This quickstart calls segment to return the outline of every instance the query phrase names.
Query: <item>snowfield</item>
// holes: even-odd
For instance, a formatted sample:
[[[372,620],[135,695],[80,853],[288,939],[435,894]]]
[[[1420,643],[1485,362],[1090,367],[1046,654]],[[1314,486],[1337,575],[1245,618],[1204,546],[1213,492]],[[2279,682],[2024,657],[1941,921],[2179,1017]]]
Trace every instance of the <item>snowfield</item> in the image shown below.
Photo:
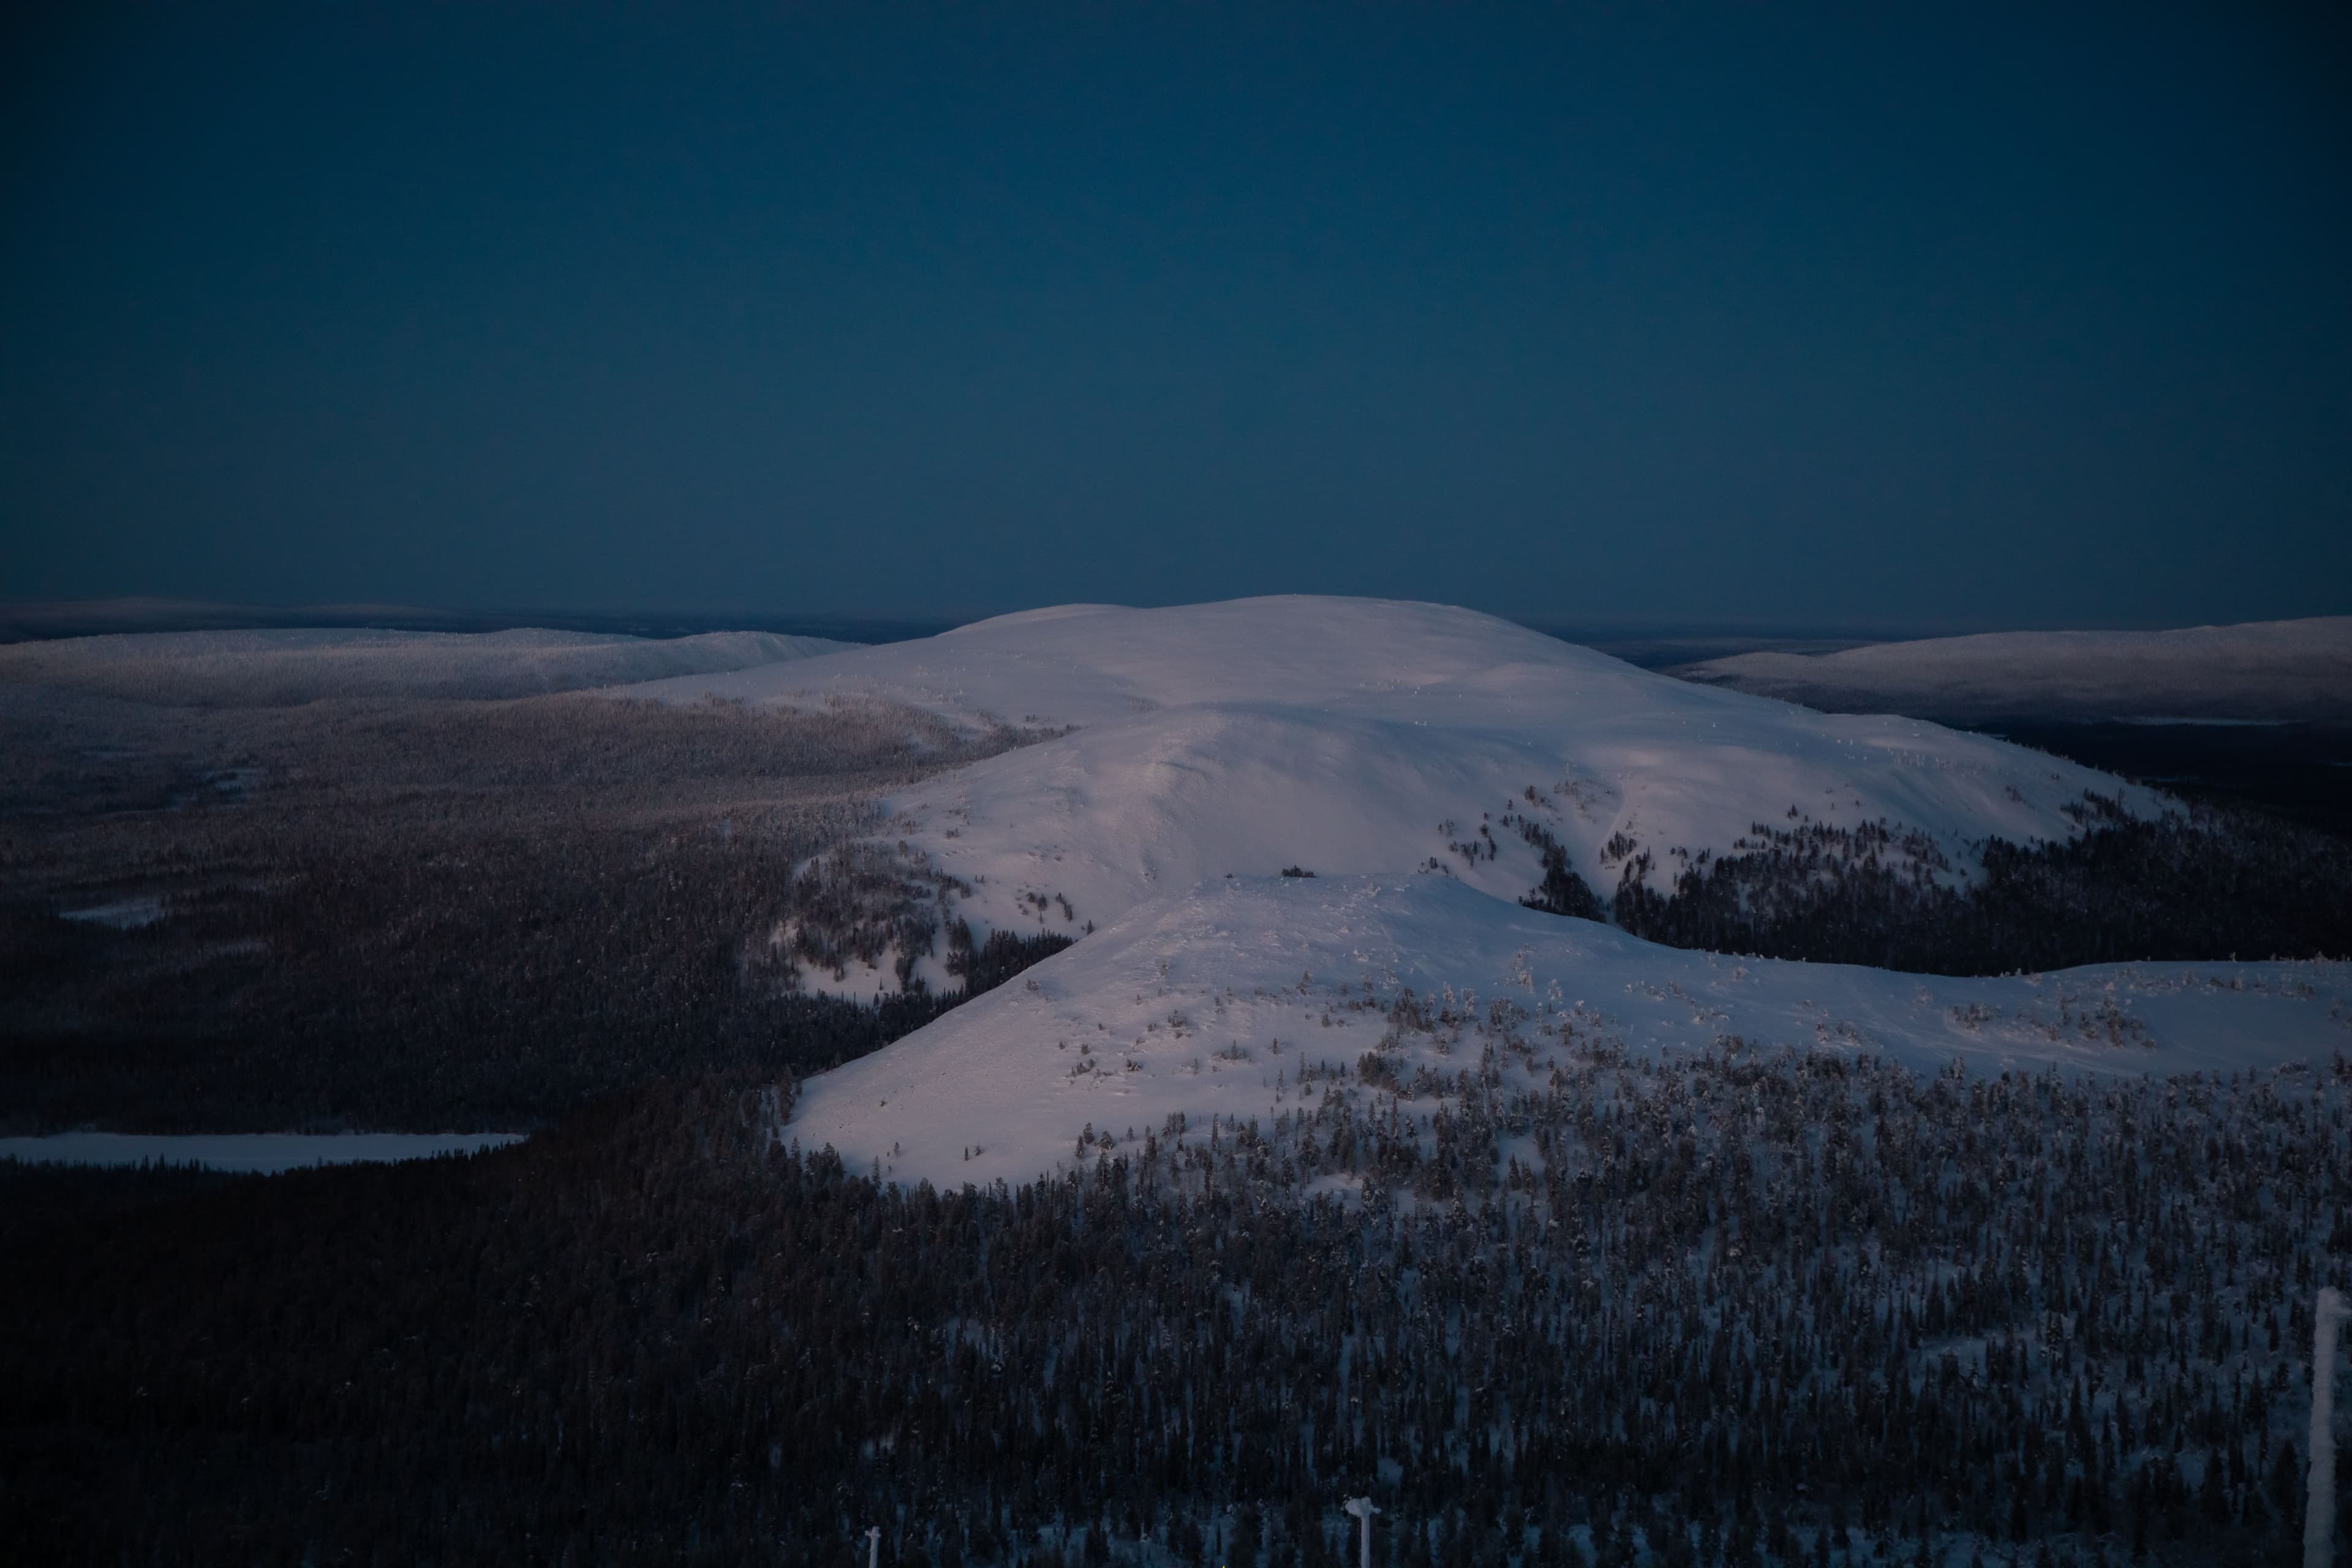
[[[1649,853],[1648,881],[1668,887],[1684,853],[1727,852],[1756,825],[1886,823],[1922,833],[1964,878],[1983,838],[2064,839],[2078,830],[2063,809],[2095,789],[2143,814],[2161,809],[2155,795],[2054,757],[1913,720],[1835,717],[1671,679],[1475,612],[1428,605],[1339,598],[1279,597],[1155,610],[1080,605],[1002,617],[932,637],[723,675],[656,683],[628,692],[684,701],[711,696],[770,706],[879,701],[911,705],[971,729],[1073,730],[891,796],[882,842],[964,885],[953,910],[976,929],[1078,933],[1211,878],[1270,875],[1294,866],[1326,875],[1425,870],[1514,900],[1543,877],[1532,826],[1563,847],[1570,865],[1605,900],[1633,857]],[[891,982],[886,969],[849,974],[837,988],[862,996]]]
[[[1958,721],[2028,717],[2076,720],[2324,721],[2352,719],[2352,616],[2151,632],[2003,633],[1878,645],[1818,656],[1760,651],[1685,666],[1672,672],[1691,680],[1833,710],[1916,713]]]
[[[286,706],[328,699],[390,697],[501,699],[737,669],[826,654],[852,646],[826,639],[751,632],[720,632],[668,639],[535,629],[472,634],[324,628],[122,634],[31,642],[0,647],[0,682],[38,685],[147,703],[206,707]]]
[[[1996,979],[1933,977],[1664,949],[1602,924],[1526,910],[1439,877],[1409,876],[1221,879],[1145,907],[892,1046],[806,1083],[786,1135],[905,1184],[1020,1183],[1123,1153],[1132,1162],[1147,1134],[1172,1143],[1176,1116],[1193,1142],[1253,1121],[1279,1142],[1286,1118],[1432,1113],[1457,1099],[1456,1075],[1498,1069],[1501,1093],[1544,1084],[1560,1050],[1699,1051],[1737,1036],[1748,1051],[1792,1047],[1880,1055],[1927,1075],[1950,1065],[2129,1074],[2243,1071],[2352,1050],[2352,963],[2119,964]],[[1369,1083],[1357,1064],[1375,1051],[1385,1065]]]

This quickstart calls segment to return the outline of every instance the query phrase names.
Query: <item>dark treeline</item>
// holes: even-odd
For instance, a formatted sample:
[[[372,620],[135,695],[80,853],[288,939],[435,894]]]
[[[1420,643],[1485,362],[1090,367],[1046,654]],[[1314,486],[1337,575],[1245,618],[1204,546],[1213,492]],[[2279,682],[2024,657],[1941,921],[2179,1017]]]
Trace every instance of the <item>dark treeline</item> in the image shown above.
[[[950,1004],[994,988],[1036,963],[1073,944],[1071,938],[1045,931],[1027,936],[1007,930],[997,930],[975,944],[969,924],[958,919],[950,927],[950,951],[946,966],[961,984],[957,992],[950,994]]]
[[[1579,1053],[1542,1089],[1508,1089],[1491,1051],[1433,1102],[1342,1069],[1318,1104],[1265,1129],[1212,1122],[1019,1192],[899,1193],[773,1142],[786,1096],[746,1078],[637,1091],[498,1154],[404,1167],[333,1169],[90,1205],[76,1228],[24,1237],[0,1278],[0,1534],[29,1560],[60,1563],[856,1563],[873,1522],[890,1568],[1131,1563],[1339,1568],[1348,1493],[1377,1497],[1381,1568],[1579,1565],[2295,1561],[2312,1294],[2352,1243],[2345,1070],[2164,1082],[1916,1077],[1867,1059],[1761,1053],[1733,1041],[1709,1055],[1651,1062]],[[1359,1203],[1304,1195],[1335,1172],[1361,1184]],[[55,1176],[0,1167],[0,1202]]]
[[[1666,893],[1647,885],[1653,853],[1629,845],[1607,918],[1638,936],[1678,947],[1950,974],[1990,974],[2136,960],[2215,961],[2352,955],[2352,843],[2288,821],[2233,807],[2197,805],[2156,819],[2131,818],[2109,799],[2089,795],[2078,810],[2085,830],[2072,840],[2021,846],[1996,838],[1981,846],[1982,874],[1962,884],[1931,840],[1872,824],[1852,829],[1809,822],[1780,828],[1759,823],[1726,855],[1684,857]],[[1599,901],[1542,843],[1547,878],[1520,902],[1572,915]]]

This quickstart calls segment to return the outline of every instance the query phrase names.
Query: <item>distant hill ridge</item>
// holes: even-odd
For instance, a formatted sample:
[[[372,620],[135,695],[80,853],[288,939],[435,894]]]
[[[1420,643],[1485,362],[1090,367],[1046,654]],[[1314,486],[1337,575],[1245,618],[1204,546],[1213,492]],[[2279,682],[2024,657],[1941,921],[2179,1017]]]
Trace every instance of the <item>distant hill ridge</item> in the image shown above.
[[[734,630],[666,639],[536,628],[467,633],[349,628],[286,628],[117,634],[0,645],[0,680],[169,707],[278,707],[330,699],[387,698],[499,699],[624,684],[675,676],[730,670],[833,652],[854,645],[818,638]]]
[[[2009,632],[1881,644],[1816,655],[1759,651],[1676,667],[1667,672],[1688,680],[1838,712],[1897,712],[1960,723],[2030,717],[2070,720],[2352,721],[2352,616],[2158,631]]]

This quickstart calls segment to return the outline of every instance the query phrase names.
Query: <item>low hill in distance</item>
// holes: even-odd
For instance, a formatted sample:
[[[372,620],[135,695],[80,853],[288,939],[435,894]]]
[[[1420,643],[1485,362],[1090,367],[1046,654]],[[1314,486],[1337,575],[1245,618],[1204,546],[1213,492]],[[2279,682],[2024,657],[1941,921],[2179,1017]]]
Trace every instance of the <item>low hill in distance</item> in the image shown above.
[[[538,628],[668,640],[711,632],[757,631],[864,645],[937,635],[970,617],[887,616],[779,610],[583,609],[543,606],[454,608],[378,603],[265,605],[146,597],[71,601],[0,602],[0,644],[129,634],[210,631],[352,629],[472,634]],[[1684,653],[1679,662],[1741,647],[1711,645]]]
[[[2161,631],[2011,632],[1887,643],[1817,654],[1761,650],[1673,667],[1671,672],[1694,682],[1781,700],[1832,712],[1893,712],[1969,724],[2028,717],[2046,721],[2352,721],[2352,616]]]
[[[0,683],[166,706],[271,707],[352,698],[503,699],[741,668],[834,652],[853,645],[825,639],[727,630],[667,639],[535,628],[472,633],[347,628],[293,628],[119,634],[0,645]]]

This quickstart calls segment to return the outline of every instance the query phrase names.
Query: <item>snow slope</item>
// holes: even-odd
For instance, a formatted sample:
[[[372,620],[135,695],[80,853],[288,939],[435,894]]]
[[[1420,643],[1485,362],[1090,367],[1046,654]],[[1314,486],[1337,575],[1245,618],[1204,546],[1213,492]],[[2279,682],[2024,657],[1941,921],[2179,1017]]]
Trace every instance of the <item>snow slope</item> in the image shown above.
[[[1477,613],[1433,605],[1282,596],[1149,611],[1085,605],[1003,617],[938,637],[633,690],[683,700],[713,694],[762,705],[880,700],[916,705],[964,726],[1077,727],[891,796],[882,840],[969,887],[953,910],[976,928],[1077,932],[1208,878],[1269,875],[1294,865],[1325,874],[1427,870],[1514,900],[1541,879],[1540,854],[1517,823],[1539,825],[1599,895],[1610,896],[1631,853],[1651,853],[1650,880],[1664,886],[1677,868],[1672,851],[1728,851],[1757,824],[1887,822],[1925,832],[1963,876],[1983,837],[2060,839],[2076,829],[2062,809],[2094,789],[2153,812],[2157,797],[2057,758],[1911,720],[1836,717],[1670,679]],[[837,988],[859,995],[892,983],[887,968],[849,975]]]
[[[2352,616],[2154,632],[2004,633],[1878,645],[1822,655],[1758,652],[1684,666],[1673,672],[1691,680],[1834,710],[1913,713],[1964,722],[2000,718],[2265,720],[2352,720]]]
[[[1423,1116],[1445,1100],[1444,1079],[1480,1066],[1489,1048],[1505,1089],[1542,1085],[1559,1051],[1619,1043],[1633,1052],[1706,1048],[1734,1034],[1752,1047],[1874,1052],[1928,1072],[1963,1058],[1973,1067],[2166,1074],[2265,1067],[2352,1049],[2352,965],[2337,963],[2113,965],[2019,977],[1952,979],[1661,949],[1607,926],[1524,910],[1436,876],[1222,879],[1150,904],[893,1046],[806,1083],[786,1136],[906,1184],[1020,1183],[1102,1156],[1099,1142],[1078,1155],[1082,1132],[1107,1133],[1131,1160],[1147,1133],[1170,1137],[1180,1112],[1198,1142],[1213,1125],[1295,1118],[1336,1100],[1343,1114],[1371,1114],[1387,1102],[1351,1069],[1381,1044],[1397,1080],[1430,1069],[1404,1107]],[[1433,1028],[1395,1027],[1405,987],[1427,1005]]]
[[[365,697],[507,698],[764,666],[852,647],[826,639],[726,631],[667,640],[538,629],[468,634],[321,628],[107,635],[0,646],[0,682],[36,684],[142,702],[193,706],[285,706],[324,699]]]

